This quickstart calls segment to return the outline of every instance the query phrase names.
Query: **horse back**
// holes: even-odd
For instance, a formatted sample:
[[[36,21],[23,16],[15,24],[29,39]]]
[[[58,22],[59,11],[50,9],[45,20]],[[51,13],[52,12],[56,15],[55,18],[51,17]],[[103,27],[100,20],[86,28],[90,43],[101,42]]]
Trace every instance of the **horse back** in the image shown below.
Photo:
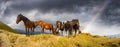
[[[38,21],[37,23],[38,25],[47,29],[49,29],[53,28],[53,25],[50,23],[49,23],[42,21]]]
[[[35,28],[35,26],[34,22],[30,21],[26,21],[25,23],[25,27],[28,28]]]

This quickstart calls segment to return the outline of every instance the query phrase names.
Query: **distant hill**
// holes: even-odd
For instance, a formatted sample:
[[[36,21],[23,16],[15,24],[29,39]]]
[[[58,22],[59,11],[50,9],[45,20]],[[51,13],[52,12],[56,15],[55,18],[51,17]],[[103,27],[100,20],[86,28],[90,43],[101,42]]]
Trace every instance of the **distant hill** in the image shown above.
[[[114,38],[120,38],[120,32],[119,34],[111,35],[107,35],[107,37]]]
[[[11,32],[18,33],[16,31],[7,25],[0,21],[0,28],[1,30],[5,30]]]
[[[15,29],[13,30],[15,30],[19,33],[22,34],[26,34],[26,31],[25,30]],[[39,34],[41,33],[35,30],[33,33],[34,34]]]

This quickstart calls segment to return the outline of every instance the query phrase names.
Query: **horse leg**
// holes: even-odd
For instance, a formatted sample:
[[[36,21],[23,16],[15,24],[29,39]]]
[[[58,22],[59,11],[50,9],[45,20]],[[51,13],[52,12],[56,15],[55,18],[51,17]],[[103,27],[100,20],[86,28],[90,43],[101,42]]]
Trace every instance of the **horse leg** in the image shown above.
[[[50,30],[49,28],[50,34],[54,34],[53,30],[50,28]]]
[[[53,28],[52,31],[54,34],[55,36],[56,34],[56,32]]]
[[[78,34],[82,33],[81,32],[80,28],[79,30],[78,28]]]
[[[35,28],[31,28],[33,29],[33,33]]]
[[[70,29],[68,35],[69,36],[72,34]]]
[[[63,31],[61,31],[62,35],[63,37]]]
[[[56,34],[59,34],[59,31],[57,31],[58,29],[56,27],[55,32],[56,30]]]
[[[58,29],[57,27],[56,32],[59,32],[59,28]]]
[[[50,34],[54,34],[52,30],[50,28],[49,32],[50,30]]]
[[[40,32],[43,33],[44,31],[44,29],[43,26]]]
[[[59,29],[56,27],[55,30],[55,31],[59,32],[57,30]]]
[[[65,29],[65,36],[67,33],[67,29]]]
[[[58,27],[56,33],[57,31],[60,36],[60,30],[59,32],[60,29]]]
[[[69,34],[67,32],[69,31],[67,30],[66,29],[66,34]]]
[[[69,35],[72,35],[72,29],[69,29]]]
[[[27,34],[28,29],[26,27],[26,37],[28,33]]]
[[[73,29],[75,30],[75,32],[74,36],[76,36],[77,29]]]
[[[29,27],[28,29],[28,36],[30,36]]]
[[[34,28],[30,28],[31,30],[30,34],[32,35],[33,29]]]

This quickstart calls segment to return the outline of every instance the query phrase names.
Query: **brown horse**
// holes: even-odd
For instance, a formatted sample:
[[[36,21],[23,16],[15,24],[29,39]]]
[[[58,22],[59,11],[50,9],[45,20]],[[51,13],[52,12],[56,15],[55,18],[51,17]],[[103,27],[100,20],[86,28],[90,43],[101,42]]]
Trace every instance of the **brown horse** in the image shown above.
[[[31,29],[31,35],[33,30],[34,33],[35,26],[36,27],[34,23],[34,22],[31,21],[26,17],[21,14],[20,13],[17,17],[16,21],[17,25],[21,20],[22,22],[23,20],[26,31],[26,36],[30,36],[30,34],[29,30]]]
[[[52,24],[48,23],[44,21],[40,20],[41,21],[36,21],[34,22],[35,26],[40,26],[42,28],[40,32],[42,32],[43,34],[44,30],[45,29],[51,31],[49,32],[55,35],[56,33],[56,32]]]

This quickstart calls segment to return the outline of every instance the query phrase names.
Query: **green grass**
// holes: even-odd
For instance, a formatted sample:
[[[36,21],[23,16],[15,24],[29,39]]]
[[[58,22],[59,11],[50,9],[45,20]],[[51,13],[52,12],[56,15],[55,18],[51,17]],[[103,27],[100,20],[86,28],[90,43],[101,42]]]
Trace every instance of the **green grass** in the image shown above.
[[[3,23],[0,21],[0,28],[1,30],[5,30],[11,32],[18,33],[16,31],[7,25]]]

